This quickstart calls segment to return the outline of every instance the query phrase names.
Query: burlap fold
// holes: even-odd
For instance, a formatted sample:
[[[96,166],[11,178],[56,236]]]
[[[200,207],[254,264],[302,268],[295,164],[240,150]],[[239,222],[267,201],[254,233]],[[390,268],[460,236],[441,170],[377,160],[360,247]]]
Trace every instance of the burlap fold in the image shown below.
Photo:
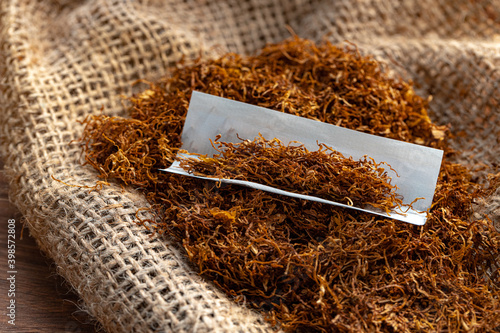
[[[236,304],[194,273],[172,242],[150,234],[146,227],[137,224],[135,215],[138,208],[147,206],[145,199],[133,189],[112,184],[99,191],[66,185],[62,183],[94,186],[98,178],[92,167],[81,165],[81,148],[75,140],[80,137],[83,127],[80,121],[90,114],[101,112],[110,115],[124,115],[126,111],[120,96],[133,94],[136,79],[157,80],[182,58],[210,57],[222,52],[232,51],[244,54],[254,52],[269,42],[278,42],[290,36],[290,28],[301,37],[319,40],[325,36],[336,44],[347,40],[357,44],[361,52],[373,54],[395,73],[416,82],[420,94],[433,96],[432,109],[433,120],[441,124],[449,123],[455,133],[462,134],[453,142],[456,148],[464,151],[463,160],[476,166],[484,164],[498,171],[500,151],[500,3],[496,1],[446,0],[404,1],[237,0],[215,1],[192,0],[180,1],[57,1],[5,0],[0,3],[1,151],[11,180],[10,191],[11,200],[26,217],[30,231],[43,251],[55,261],[59,272],[81,296],[83,306],[110,332],[135,332],[162,331],[185,332],[261,332],[274,330],[260,316]],[[481,207],[498,223],[500,219],[500,202],[498,192]]]

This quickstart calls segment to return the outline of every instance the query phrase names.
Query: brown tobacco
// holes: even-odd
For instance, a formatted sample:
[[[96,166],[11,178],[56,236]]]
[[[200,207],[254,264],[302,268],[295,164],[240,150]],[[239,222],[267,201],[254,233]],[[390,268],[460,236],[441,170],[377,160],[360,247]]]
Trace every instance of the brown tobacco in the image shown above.
[[[252,141],[246,140],[239,143],[232,143],[216,141],[211,144],[219,153],[212,157],[200,156],[180,159],[180,166],[189,172],[199,175],[220,178],[228,178],[254,182],[291,192],[314,196],[325,199],[359,207],[371,206],[389,212],[393,209],[402,205],[402,200],[395,192],[397,187],[391,184],[391,178],[382,166],[383,163],[377,163],[372,159],[365,156],[362,160],[356,161],[350,157],[346,158],[339,152],[323,144],[318,144],[318,151],[309,151],[301,144],[294,142],[285,146],[279,139],[267,140],[260,135]]]
[[[500,329],[500,236],[487,219],[479,219],[473,213],[471,205],[487,191],[484,187],[475,182],[468,168],[452,162],[458,153],[448,147],[448,130],[432,123],[427,114],[428,100],[417,95],[410,84],[387,76],[379,64],[371,58],[362,56],[354,47],[336,47],[326,42],[319,45],[296,37],[281,43],[269,45],[253,57],[227,54],[219,58],[182,65],[160,83],[152,84],[142,93],[129,99],[131,105],[128,117],[95,116],[87,120],[83,140],[86,160],[107,180],[115,179],[143,190],[158,218],[151,223],[158,233],[165,233],[177,239],[198,271],[234,299],[263,313],[266,318],[287,331],[324,332],[491,332]],[[368,133],[446,150],[427,223],[420,227],[370,214],[292,198],[232,185],[217,187],[213,182],[159,172],[170,165],[180,145],[180,135],[192,90],[199,91],[330,123]]]

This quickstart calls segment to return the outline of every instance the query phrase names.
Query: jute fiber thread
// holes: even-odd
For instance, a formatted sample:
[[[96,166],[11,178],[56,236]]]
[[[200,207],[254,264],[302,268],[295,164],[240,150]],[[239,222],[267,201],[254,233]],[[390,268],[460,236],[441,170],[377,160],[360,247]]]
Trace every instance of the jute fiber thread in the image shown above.
[[[145,199],[133,189],[114,184],[97,191],[64,185],[53,178],[72,184],[94,186],[98,178],[92,168],[81,164],[81,149],[75,140],[80,138],[84,116],[100,112],[110,115],[124,115],[126,111],[121,96],[128,96],[142,88],[132,84],[139,79],[155,80],[164,75],[182,58],[211,57],[230,51],[246,54],[255,52],[269,42],[278,42],[290,36],[289,27],[301,37],[319,40],[325,36],[334,43],[354,42],[362,53],[375,55],[391,71],[415,82],[422,96],[433,95],[431,106],[434,121],[440,124],[450,123],[454,132],[463,134],[454,141],[455,148],[464,151],[464,161],[478,168],[482,163],[498,168],[500,152],[500,3],[496,1],[443,0],[439,1],[301,1],[238,0],[215,1],[23,1],[5,0],[0,3],[1,101],[1,152],[10,177],[10,198],[26,218],[29,229],[43,251],[55,261],[59,272],[81,296],[83,306],[108,332],[146,332],[150,331],[183,332],[262,332],[274,330],[260,316],[235,303],[193,272],[174,243],[150,234],[146,228],[137,224],[135,215],[138,208],[147,206]],[[500,223],[500,196],[498,192],[477,209],[489,213],[494,222]]]

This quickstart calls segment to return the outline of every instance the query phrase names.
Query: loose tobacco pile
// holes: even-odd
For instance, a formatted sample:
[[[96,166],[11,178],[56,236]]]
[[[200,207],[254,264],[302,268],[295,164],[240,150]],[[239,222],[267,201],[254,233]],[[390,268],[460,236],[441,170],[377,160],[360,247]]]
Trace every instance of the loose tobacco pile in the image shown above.
[[[267,319],[288,331],[357,332],[477,331],[487,332],[500,330],[500,301],[499,268],[500,236],[488,220],[474,219],[471,203],[489,190],[474,182],[467,167],[450,162],[454,152],[446,145],[448,134],[445,128],[432,124],[427,114],[428,101],[416,95],[410,83],[388,78],[373,59],[361,56],[354,48],[338,48],[328,43],[317,45],[309,41],[294,38],[278,44],[266,46],[258,55],[245,57],[234,54],[179,67],[169,77],[130,99],[131,105],[129,118],[97,116],[87,119],[83,138],[87,162],[96,168],[104,179],[117,179],[127,184],[142,188],[159,218],[152,222],[157,232],[174,236],[183,246],[188,257],[201,274],[237,300],[263,312]],[[180,135],[192,90],[220,96],[334,124],[368,133],[442,149],[445,153],[433,203],[426,225],[421,227],[365,213],[231,185],[218,188],[214,183],[157,171],[171,164],[180,145]]]
[[[220,142],[220,135],[212,145],[219,153],[212,157],[204,156],[189,157],[180,159],[180,166],[187,171],[196,175],[235,179],[240,180],[254,182],[291,192],[314,196],[328,200],[338,202],[352,206],[363,207],[367,205],[389,212],[394,208],[402,206],[402,200],[395,192],[397,187],[391,184],[391,178],[381,165],[385,162],[378,163],[366,156],[359,161],[345,157],[339,152],[323,144],[318,144],[318,150],[310,152],[302,144],[296,147],[297,141],[285,146],[279,139],[267,140],[260,136],[251,141],[247,139],[239,143]]]

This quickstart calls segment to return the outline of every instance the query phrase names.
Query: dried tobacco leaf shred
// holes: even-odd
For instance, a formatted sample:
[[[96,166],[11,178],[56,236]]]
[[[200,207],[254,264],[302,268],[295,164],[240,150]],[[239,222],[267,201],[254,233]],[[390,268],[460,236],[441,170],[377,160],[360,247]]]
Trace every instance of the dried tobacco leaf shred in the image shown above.
[[[186,157],[180,158],[180,166],[187,171],[196,175],[235,179],[253,182],[269,186],[294,193],[314,196],[328,200],[338,202],[352,206],[363,207],[367,205],[389,212],[395,208],[403,205],[401,197],[396,194],[397,187],[391,184],[392,179],[381,165],[386,163],[377,163],[372,159],[365,156],[362,160],[357,161],[350,157],[346,158],[339,152],[323,144],[318,144],[318,151],[309,151],[301,144],[294,142],[285,146],[278,138],[268,140],[260,136],[251,141],[247,139],[239,143],[220,142],[220,135],[212,145],[219,153],[212,157],[204,156]]]
[[[326,42],[318,45],[306,40],[294,38],[278,44],[268,45],[258,55],[243,57],[235,54],[180,67],[160,83],[153,84],[141,94],[130,98],[131,105],[129,118],[97,116],[87,119],[83,139],[87,161],[106,179],[116,179],[144,190],[159,218],[152,222],[158,232],[176,237],[199,272],[237,300],[264,313],[267,319],[288,331],[348,332],[449,332],[464,331],[487,332],[500,331],[500,305],[499,268],[500,236],[490,221],[473,217],[472,203],[487,191],[473,180],[470,171],[464,166],[451,162],[455,153],[447,145],[448,130],[432,123],[427,115],[428,101],[415,94],[411,84],[387,77],[377,62],[361,55],[352,47],[338,48]],[[218,187],[212,182],[159,172],[159,168],[168,167],[180,145],[180,134],[192,90],[199,91],[330,123],[368,133],[442,149],[446,151],[427,224],[421,227],[369,214],[231,185]]]

